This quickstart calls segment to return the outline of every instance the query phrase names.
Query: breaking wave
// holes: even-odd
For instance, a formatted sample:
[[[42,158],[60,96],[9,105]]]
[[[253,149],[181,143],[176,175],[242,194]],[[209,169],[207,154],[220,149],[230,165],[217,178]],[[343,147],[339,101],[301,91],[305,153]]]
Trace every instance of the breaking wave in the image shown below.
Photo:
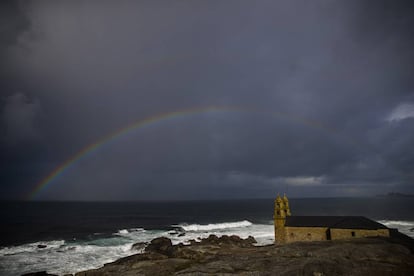
[[[210,224],[203,225],[197,224],[189,224],[191,225],[184,224],[176,225],[186,231],[208,231],[215,230],[232,228],[247,227],[253,225],[250,221],[244,220],[243,221],[233,222],[229,222]]]
[[[413,226],[414,228],[414,222],[404,221],[388,220],[383,220],[379,221],[379,222],[385,225],[391,225],[408,226]]]
[[[141,253],[143,248],[132,246],[136,243],[147,244],[154,238],[162,236],[170,238],[173,244],[183,243],[188,244],[190,240],[198,240],[208,237],[211,233],[218,236],[227,235],[237,235],[242,238],[246,238],[250,235],[255,237],[259,245],[269,244],[273,242],[273,225],[255,224],[243,219],[243,221],[208,224],[173,225],[170,229],[160,229],[150,230],[139,228],[120,229],[113,233],[106,235],[93,235],[89,240],[77,240],[67,241],[63,240],[49,241],[41,241],[15,246],[0,248],[0,275],[4,276],[19,275],[26,273],[40,271],[46,271],[53,274],[63,275],[100,267],[106,263],[134,254]]]
[[[145,232],[145,229],[141,228],[131,228],[129,229],[124,229],[118,230],[118,232],[116,233],[121,234],[127,234],[131,232]]]
[[[414,221],[410,221],[390,220],[379,220],[378,222],[382,224],[383,224],[389,228],[395,228],[399,230],[399,232],[411,237],[412,238],[414,238]]]
[[[0,275],[6,276],[10,275],[20,275],[26,273],[40,271],[47,271],[50,273],[61,275],[99,267],[106,263],[114,261],[118,259],[138,252],[132,249],[132,241],[120,238],[117,241],[113,238],[102,238],[97,240],[78,242],[60,240],[52,241],[41,241],[33,243],[16,246],[5,247],[0,249]]]
[[[0,256],[4,256],[11,255],[27,253],[43,251],[54,248],[53,249],[59,248],[66,242],[63,240],[57,240],[55,241],[51,241],[37,242],[25,244],[17,246],[5,247],[0,249]]]

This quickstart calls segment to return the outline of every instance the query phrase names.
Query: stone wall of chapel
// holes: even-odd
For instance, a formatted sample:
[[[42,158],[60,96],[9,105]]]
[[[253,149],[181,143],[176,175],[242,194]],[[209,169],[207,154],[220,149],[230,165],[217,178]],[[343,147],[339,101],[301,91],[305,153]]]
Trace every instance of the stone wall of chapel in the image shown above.
[[[285,241],[288,243],[298,241],[318,241],[327,240],[327,235],[326,233],[328,228],[326,227],[285,227]]]
[[[331,228],[331,238],[332,240],[341,239],[360,238],[365,237],[372,237],[376,236],[389,237],[389,230],[387,229],[368,230],[364,229],[339,229]]]

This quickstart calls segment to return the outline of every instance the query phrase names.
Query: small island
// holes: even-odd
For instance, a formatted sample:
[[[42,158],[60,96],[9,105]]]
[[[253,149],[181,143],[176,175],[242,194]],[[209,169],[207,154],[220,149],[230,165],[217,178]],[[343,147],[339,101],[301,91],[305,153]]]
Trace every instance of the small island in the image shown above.
[[[391,192],[386,195],[388,197],[414,197],[414,194],[409,194],[397,192]]]

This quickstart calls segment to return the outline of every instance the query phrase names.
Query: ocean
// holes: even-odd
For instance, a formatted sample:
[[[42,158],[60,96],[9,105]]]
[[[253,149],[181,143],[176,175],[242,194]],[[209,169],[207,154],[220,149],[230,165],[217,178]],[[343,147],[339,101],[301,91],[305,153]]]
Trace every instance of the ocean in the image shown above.
[[[258,245],[272,244],[274,240],[273,225],[273,199],[238,200],[121,202],[0,202],[0,275],[19,275],[30,272],[43,271],[58,274],[73,273],[87,269],[98,268],[104,264],[126,256],[142,252],[142,247],[131,248],[133,244],[148,242],[154,238],[161,236],[169,237],[174,244],[185,243],[192,239],[198,240],[211,234],[222,235],[237,235],[245,239],[250,235],[256,238]],[[290,199],[292,215],[355,215],[368,217],[414,238],[414,197],[374,197],[372,198],[314,198]]]

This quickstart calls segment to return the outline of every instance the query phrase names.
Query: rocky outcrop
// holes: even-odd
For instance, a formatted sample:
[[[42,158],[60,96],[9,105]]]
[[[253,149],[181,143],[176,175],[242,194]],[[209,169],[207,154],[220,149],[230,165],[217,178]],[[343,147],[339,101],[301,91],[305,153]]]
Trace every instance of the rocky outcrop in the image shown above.
[[[143,251],[148,244],[149,243],[143,242],[137,242],[139,243],[135,243],[131,246],[131,250],[139,251]]]
[[[169,257],[172,257],[174,252],[176,249],[176,247],[173,247],[171,240],[165,237],[158,237],[160,238],[153,239],[150,243],[145,249],[145,252],[150,252],[157,253],[165,255]]]
[[[227,275],[231,274],[244,275],[397,275],[414,275],[414,256],[407,247],[385,238],[369,238],[338,241],[308,242],[293,243],[281,246],[272,245],[264,246],[254,246],[255,238],[242,239],[236,236],[227,236],[219,237],[213,235],[198,242],[193,241],[190,245],[172,245],[170,240],[164,237],[155,239],[147,246],[144,253],[127,257],[106,265],[101,268],[77,273],[76,276],[91,275]]]
[[[240,237],[235,235],[229,236],[225,235],[220,237],[218,237],[215,235],[210,235],[209,237],[200,241],[200,245],[209,245],[230,246],[234,246],[243,248],[248,247],[252,247],[256,242],[256,240],[251,236],[245,239],[240,238]]]

